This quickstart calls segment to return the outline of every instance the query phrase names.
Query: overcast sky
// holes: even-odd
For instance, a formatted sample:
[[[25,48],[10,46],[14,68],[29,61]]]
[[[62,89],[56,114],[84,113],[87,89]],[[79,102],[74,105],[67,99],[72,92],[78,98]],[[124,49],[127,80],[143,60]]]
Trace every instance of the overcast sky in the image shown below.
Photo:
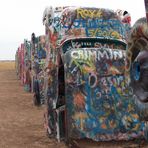
[[[120,9],[126,10],[131,14],[132,20],[132,24],[139,18],[145,16],[145,13],[144,0],[1,0],[0,9],[0,60],[14,60],[15,58],[15,53],[19,45],[26,39],[30,40],[32,31],[33,32],[35,32],[36,36],[42,35],[46,32],[42,23],[42,17],[44,9],[48,6],[65,6],[63,5],[70,6],[84,6],[106,8],[115,9],[113,10]]]

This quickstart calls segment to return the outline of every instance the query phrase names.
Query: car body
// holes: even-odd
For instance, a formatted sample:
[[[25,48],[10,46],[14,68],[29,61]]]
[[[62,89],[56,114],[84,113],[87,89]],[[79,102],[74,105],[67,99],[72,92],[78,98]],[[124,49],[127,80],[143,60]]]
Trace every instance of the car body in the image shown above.
[[[144,123],[139,121],[139,117],[136,112],[132,90],[126,81],[125,70],[126,37],[126,31],[124,26],[115,12],[108,9],[81,7],[66,7],[57,12],[58,8],[50,8],[45,11],[43,19],[45,24],[47,41],[47,51],[48,53],[46,59],[47,63],[46,68],[46,77],[48,81],[47,88],[47,106],[45,116],[45,126],[49,136],[57,138],[59,141],[63,139],[69,140],[70,139],[77,139],[88,138],[96,141],[127,140],[135,138],[142,138],[143,134]]]

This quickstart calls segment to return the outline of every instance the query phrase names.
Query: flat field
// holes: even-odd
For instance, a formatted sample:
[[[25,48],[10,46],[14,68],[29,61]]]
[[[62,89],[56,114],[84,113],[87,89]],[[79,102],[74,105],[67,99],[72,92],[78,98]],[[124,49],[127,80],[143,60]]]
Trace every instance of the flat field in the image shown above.
[[[45,128],[44,130],[43,123],[43,119],[44,107],[37,107],[33,105],[33,100],[32,102],[33,95],[32,93],[28,93],[24,91],[23,87],[20,82],[17,78],[15,71],[15,62],[13,61],[1,61],[0,64],[0,148],[67,148],[67,147],[63,142],[59,143],[54,139],[49,139],[46,135]],[[75,146],[71,146],[71,148],[148,148],[148,143],[147,145],[145,141],[137,141],[139,140],[134,141],[104,142],[95,142],[88,140],[80,140]]]

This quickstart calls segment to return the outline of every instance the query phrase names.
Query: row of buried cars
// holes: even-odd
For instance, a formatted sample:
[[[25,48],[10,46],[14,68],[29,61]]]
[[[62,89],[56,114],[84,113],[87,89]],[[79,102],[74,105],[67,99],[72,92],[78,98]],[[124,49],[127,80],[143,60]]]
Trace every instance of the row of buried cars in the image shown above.
[[[39,106],[41,105],[45,106],[44,123],[46,131],[49,137],[54,137],[59,141],[63,140],[68,141],[72,139],[80,139],[87,138],[96,141],[124,140],[139,139],[147,138],[147,125],[146,121],[148,112],[147,107],[148,96],[147,61],[147,48],[148,32],[145,18],[139,19],[132,28],[130,24],[131,19],[128,12],[119,10],[115,11],[109,9],[82,7],[49,7],[45,9],[43,16],[43,23],[45,26],[45,35],[36,37],[33,32],[30,41],[25,40],[18,49],[16,53],[16,73],[26,91],[33,93],[34,104]]]
[[[21,81],[21,83],[24,87],[24,90],[28,92],[34,92],[34,98],[33,100],[35,105],[45,104],[44,103],[44,93],[42,92],[43,88],[42,88],[44,83],[43,82],[44,74],[43,76],[44,71],[45,61],[46,56],[45,45],[45,35],[42,35],[37,37],[36,38],[34,33],[33,32],[31,37],[32,37],[31,41],[25,40],[24,39],[24,43],[21,44],[16,53],[15,62],[16,60],[16,72],[18,77]]]

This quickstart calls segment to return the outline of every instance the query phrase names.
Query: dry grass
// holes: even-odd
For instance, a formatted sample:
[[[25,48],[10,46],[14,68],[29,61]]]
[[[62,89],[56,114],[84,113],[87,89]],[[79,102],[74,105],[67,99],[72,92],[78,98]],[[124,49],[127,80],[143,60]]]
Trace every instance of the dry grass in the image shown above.
[[[13,61],[0,61],[0,70],[6,70],[15,69],[15,62]]]

